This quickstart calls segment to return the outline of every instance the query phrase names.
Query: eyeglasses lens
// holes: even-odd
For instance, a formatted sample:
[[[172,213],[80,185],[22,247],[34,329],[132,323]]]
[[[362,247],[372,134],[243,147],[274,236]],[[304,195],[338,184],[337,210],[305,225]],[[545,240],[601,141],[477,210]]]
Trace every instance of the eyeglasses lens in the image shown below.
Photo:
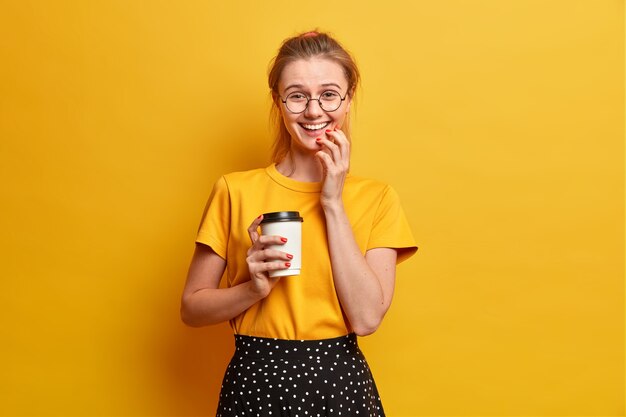
[[[342,102],[342,99],[339,93],[331,90],[322,93],[318,99],[309,98],[305,95],[301,93],[292,93],[286,98],[285,103],[289,111],[296,113],[301,113],[305,111],[310,101],[317,100],[322,110],[330,112],[339,108]]]

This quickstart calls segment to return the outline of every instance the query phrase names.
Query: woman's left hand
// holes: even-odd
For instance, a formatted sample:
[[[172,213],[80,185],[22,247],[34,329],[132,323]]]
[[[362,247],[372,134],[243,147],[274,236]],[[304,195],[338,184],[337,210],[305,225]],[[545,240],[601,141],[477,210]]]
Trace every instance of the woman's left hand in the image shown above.
[[[350,157],[350,144],[343,131],[336,127],[334,130],[327,130],[325,136],[316,141],[323,149],[317,152],[316,155],[322,166],[323,170],[323,185],[320,198],[323,209],[333,205],[342,205],[342,195],[344,183],[349,169]]]

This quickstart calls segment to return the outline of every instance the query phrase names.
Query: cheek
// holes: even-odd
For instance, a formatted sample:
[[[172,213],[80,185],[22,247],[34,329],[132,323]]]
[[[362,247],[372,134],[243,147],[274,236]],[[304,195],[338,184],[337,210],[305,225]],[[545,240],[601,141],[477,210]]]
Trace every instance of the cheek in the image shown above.
[[[339,122],[343,123],[345,120],[347,116],[348,112],[341,111],[334,115],[334,119]]]
[[[283,119],[285,126],[289,129],[293,129],[294,124],[296,123],[294,119],[291,117],[283,115]]]
[[[282,123],[288,130],[289,128],[289,127],[293,122],[291,116],[290,118],[290,114],[288,114],[282,109],[281,109],[280,113],[281,115]]]
[[[290,118],[288,115],[286,118],[284,114],[283,116],[283,124],[284,128],[289,134],[291,136],[297,135],[297,124],[294,118]]]
[[[284,108],[284,106],[281,106],[279,107],[281,116],[286,125],[287,124],[291,123],[292,119],[293,119],[293,115]]]

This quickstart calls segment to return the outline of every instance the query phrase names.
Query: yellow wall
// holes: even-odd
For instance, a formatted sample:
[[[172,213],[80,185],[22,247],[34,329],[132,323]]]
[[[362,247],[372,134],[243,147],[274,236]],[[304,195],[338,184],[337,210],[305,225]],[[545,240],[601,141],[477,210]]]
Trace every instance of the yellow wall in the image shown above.
[[[266,66],[282,38],[316,26],[333,32],[356,54],[365,79],[355,118],[353,172],[386,180],[398,189],[422,250],[400,269],[395,302],[380,331],[361,341],[391,416],[624,415],[624,3],[616,0],[581,1],[569,0],[384,1],[375,7],[359,0],[305,2],[283,1],[33,1],[0,1],[0,350],[0,414],[51,416],[177,416],[213,414],[222,373],[233,347],[227,325],[198,330],[183,327],[178,316],[179,300],[199,218],[213,182],[221,173],[266,165],[268,152]]]

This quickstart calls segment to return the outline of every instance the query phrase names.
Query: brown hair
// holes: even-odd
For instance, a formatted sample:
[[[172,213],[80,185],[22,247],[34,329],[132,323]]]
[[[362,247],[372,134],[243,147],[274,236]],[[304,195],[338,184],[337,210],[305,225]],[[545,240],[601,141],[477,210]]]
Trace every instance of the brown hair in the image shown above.
[[[268,76],[268,82],[271,92],[272,98],[271,121],[275,130],[275,138],[272,149],[272,161],[277,163],[284,159],[290,148],[291,137],[285,126],[280,108],[280,96],[278,90],[278,85],[283,69],[290,63],[302,59],[309,59],[315,57],[328,59],[338,64],[342,67],[348,83],[348,95],[352,99],[360,80],[360,75],[355,61],[348,51],[336,40],[328,34],[316,31],[309,31],[287,39],[283,42],[276,56],[271,60]],[[349,139],[349,115],[347,115],[342,129]]]

